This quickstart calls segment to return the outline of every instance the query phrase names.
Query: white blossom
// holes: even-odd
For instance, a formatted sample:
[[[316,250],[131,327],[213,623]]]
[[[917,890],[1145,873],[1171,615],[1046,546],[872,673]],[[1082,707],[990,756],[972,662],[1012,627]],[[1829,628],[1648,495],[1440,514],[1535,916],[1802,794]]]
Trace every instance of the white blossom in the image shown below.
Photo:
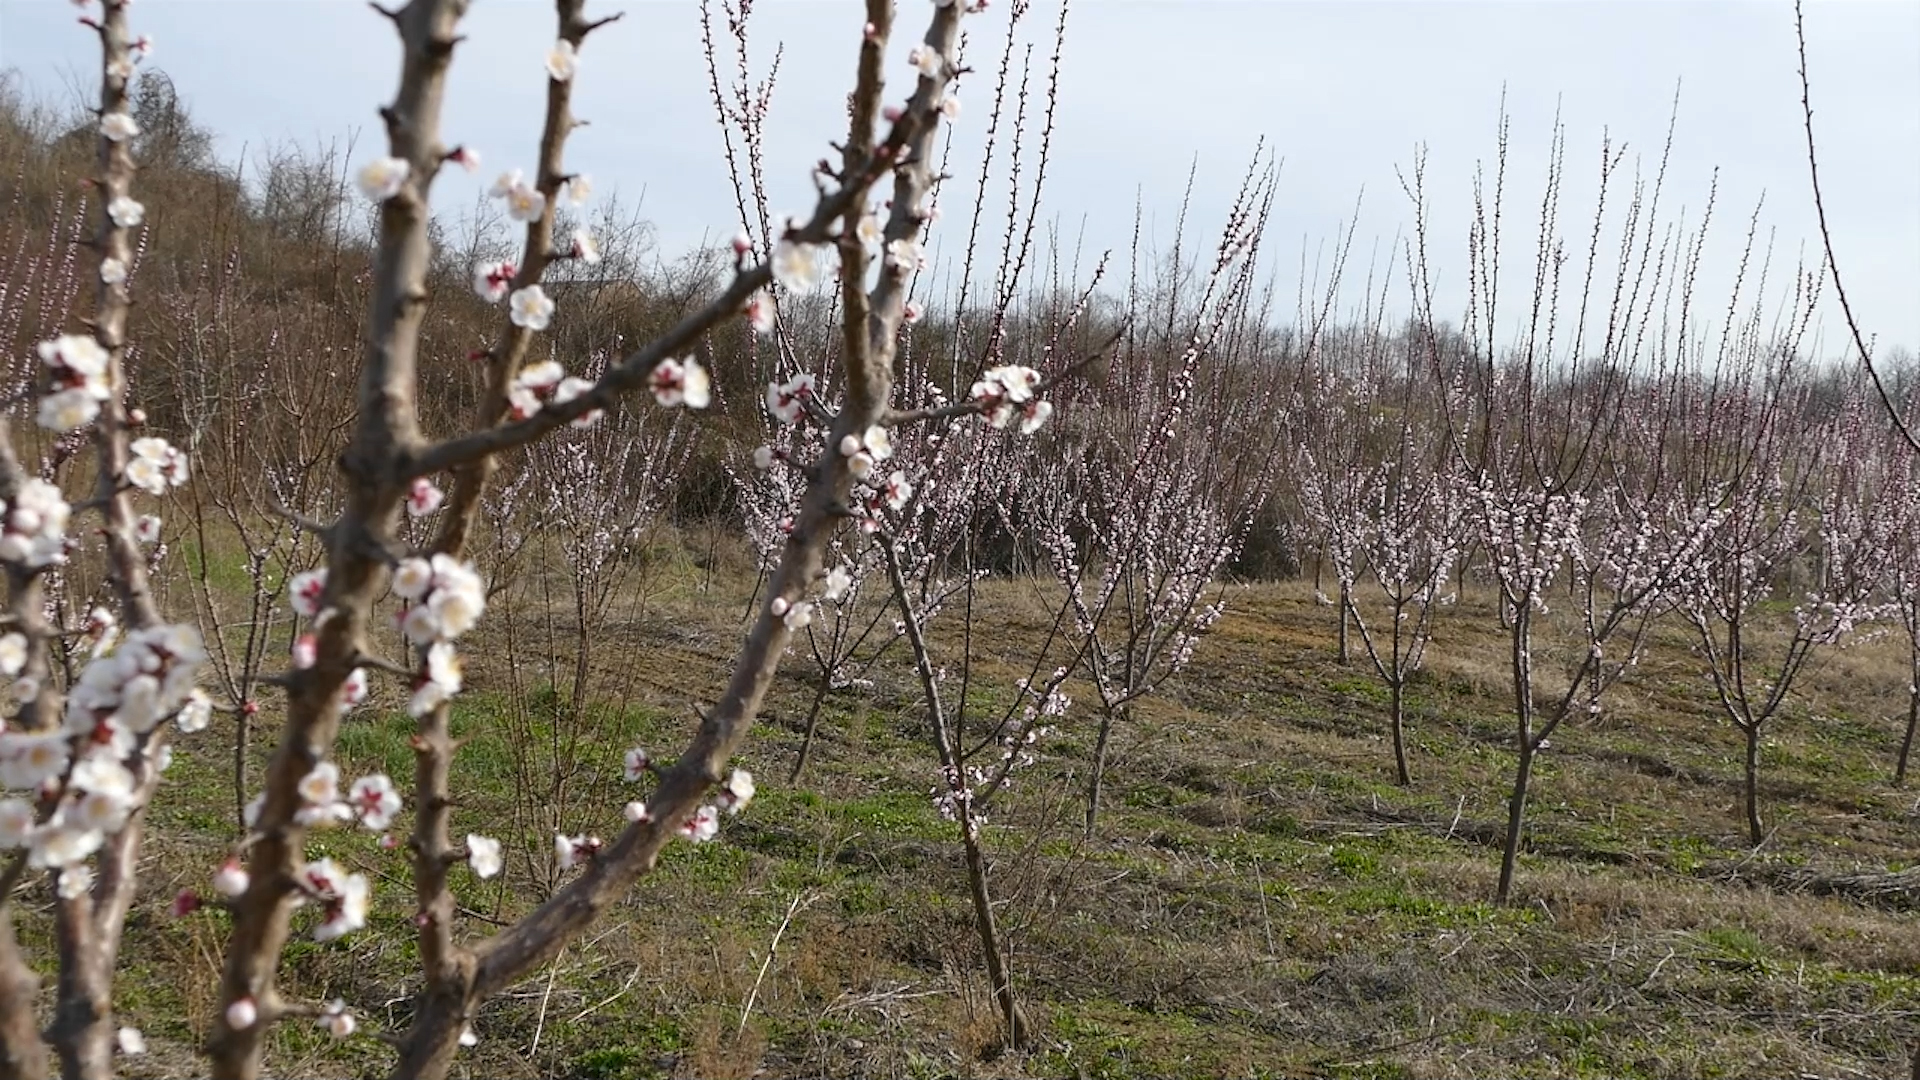
[[[221,895],[231,898],[237,898],[246,892],[250,883],[249,874],[237,859],[229,858],[215,873],[212,883],[214,890]]]
[[[411,164],[402,158],[384,157],[373,160],[359,170],[356,181],[360,191],[370,201],[383,202],[394,197],[401,191],[410,175]]]
[[[810,293],[820,282],[820,270],[814,245],[782,240],[775,246],[772,258],[771,271],[775,281],[782,287],[796,294]]]
[[[505,260],[476,264],[473,273],[473,287],[476,294],[490,303],[496,303],[506,297],[517,274],[517,267],[511,262]]]
[[[717,834],[719,825],[719,813],[714,805],[703,805],[679,827],[683,836],[696,842],[704,842],[712,840]]]
[[[99,410],[98,399],[81,388],[70,388],[47,395],[40,400],[37,417],[40,426],[58,432],[69,432],[90,423],[97,417]]]
[[[805,414],[807,402],[811,400],[815,391],[815,380],[811,374],[802,372],[784,383],[770,383],[767,388],[766,401],[768,409],[775,419],[783,423],[795,423]]]
[[[575,229],[572,235],[569,252],[571,257],[591,265],[601,262],[601,255],[597,242],[588,229],[582,227]]]
[[[743,810],[756,794],[757,789],[751,774],[745,770],[735,768],[730,774],[722,789],[721,803],[730,814],[737,814]]]
[[[516,221],[527,222],[541,217],[546,207],[546,197],[537,189],[524,183],[517,183],[508,189],[505,196],[509,217]]]
[[[333,999],[316,1019],[317,1025],[328,1032],[333,1038],[342,1039],[352,1036],[357,1026],[354,1016],[349,1012],[343,999]]]
[[[774,328],[777,311],[771,294],[764,289],[755,291],[748,299],[745,309],[746,316],[750,327],[755,334],[763,335],[770,332]]]
[[[503,859],[500,840],[474,834],[468,834],[466,838],[469,865],[475,875],[483,879],[491,878],[499,873],[503,867]]]
[[[696,358],[690,356],[683,360],[666,359],[656,366],[650,377],[650,386],[657,402],[664,407],[675,407],[683,404],[694,409],[705,409],[711,402],[711,382],[709,374]]]
[[[552,79],[559,82],[567,82],[575,75],[578,65],[578,55],[572,42],[562,39],[555,42],[546,55],[545,62],[546,69]]]
[[[444,493],[428,479],[421,477],[413,480],[406,502],[408,514],[413,517],[423,517],[434,513],[444,502]]]
[[[853,582],[853,576],[845,565],[838,565],[828,572],[824,580],[823,598],[829,601],[838,602],[845,597]]]
[[[100,133],[112,142],[122,142],[138,136],[141,132],[139,125],[132,116],[124,112],[116,111],[103,114],[100,124]]]
[[[24,667],[28,654],[28,639],[16,630],[0,635],[0,676],[11,678],[17,676]]]
[[[202,690],[196,688],[189,693],[187,701],[180,709],[175,718],[175,724],[182,733],[190,734],[204,730],[210,722],[212,707],[211,698]]]
[[[364,827],[372,831],[379,832],[386,830],[403,805],[403,799],[386,774],[375,773],[356,780],[349,790],[348,802],[358,814]]]
[[[290,581],[288,586],[289,600],[296,614],[310,619],[318,614],[327,584],[327,569],[322,567],[295,575]]]
[[[536,331],[547,329],[555,309],[555,302],[548,297],[541,285],[535,284],[514,291],[509,298],[511,322],[517,326]]]

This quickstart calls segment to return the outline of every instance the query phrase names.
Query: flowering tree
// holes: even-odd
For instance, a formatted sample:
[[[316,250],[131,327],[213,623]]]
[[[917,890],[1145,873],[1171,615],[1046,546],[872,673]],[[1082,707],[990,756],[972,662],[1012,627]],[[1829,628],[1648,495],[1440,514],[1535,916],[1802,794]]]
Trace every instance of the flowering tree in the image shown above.
[[[551,836],[584,811],[583,804],[606,795],[602,785],[578,782],[605,748],[591,708],[594,690],[624,704],[632,686],[595,685],[595,660],[605,663],[611,633],[621,619],[645,615],[650,594],[645,552],[685,474],[700,431],[685,410],[641,409],[619,402],[598,421],[585,427],[569,425],[530,446],[516,474],[491,490],[486,509],[495,545],[482,561],[491,581],[489,607],[497,616],[512,694],[502,711],[522,828],[517,839]],[[603,375],[609,356],[604,347],[589,353],[581,370],[587,379]],[[535,877],[552,882],[560,873],[555,858],[544,858]],[[517,693],[529,681],[546,686],[542,694]],[[546,361],[522,371],[554,370],[558,362]],[[621,676],[634,676],[635,665],[619,665]]]
[[[1398,410],[1401,420],[1381,461],[1356,471],[1352,482],[1341,478],[1338,495],[1330,494],[1311,447],[1302,448],[1298,479],[1304,511],[1326,536],[1342,601],[1375,670],[1388,687],[1390,728],[1398,784],[1411,784],[1404,729],[1404,696],[1409,679],[1422,667],[1436,609],[1447,601],[1445,594],[1467,534],[1466,506],[1454,471],[1447,466],[1441,434],[1422,421],[1410,371]],[[1370,624],[1354,587],[1363,575],[1378,591],[1379,619]],[[1356,416],[1349,413],[1348,432],[1361,433],[1377,425],[1380,405],[1370,403]]]
[[[18,711],[0,741],[0,847],[11,852],[0,875],[0,1058],[24,1076],[46,1073],[49,1042],[67,1076],[108,1076],[114,1047],[112,981],[141,852],[145,808],[168,762],[170,727],[189,732],[205,727],[211,701],[193,685],[205,652],[196,629],[163,622],[149,583],[139,503],[187,481],[186,457],[161,438],[133,435],[143,416],[126,401],[127,280],[144,208],[133,196],[130,140],[139,130],[127,111],[127,88],[145,44],[128,37],[122,8],[85,21],[99,36],[104,57],[98,151],[95,287],[90,333],[60,335],[36,350],[49,380],[36,408],[39,426],[70,439],[90,430],[96,471],[91,506],[99,516],[111,603],[86,619],[93,652],[65,697],[53,677],[52,652],[65,628],[49,624],[44,601],[45,578],[69,558],[71,508],[45,462],[30,471],[14,449],[10,422],[0,426],[0,504],[4,504],[5,531],[0,553],[8,577],[8,627],[0,642],[0,667],[12,680]],[[11,903],[23,880],[42,871],[52,880],[60,983],[49,1041],[36,1029],[36,978],[19,949],[11,922]]]
[[[830,536],[850,505],[903,506],[913,484],[900,470],[876,476],[860,468],[861,453],[824,453],[805,467],[805,492],[762,605],[721,694],[678,759],[667,765],[630,753],[629,777],[656,779],[651,794],[628,804],[626,829],[606,843],[586,833],[555,838],[561,868],[581,871],[527,917],[475,941],[462,933],[449,881],[462,862],[484,878],[502,865],[499,841],[476,833],[456,844],[449,701],[462,686],[457,641],[483,617],[488,592],[465,554],[498,457],[568,425],[590,427],[624,394],[646,387],[662,408],[707,406],[709,378],[686,350],[711,327],[743,313],[759,327],[769,285],[804,294],[831,252],[840,263],[844,379],[832,407],[791,380],[770,389],[772,410],[789,422],[805,410],[827,431],[827,448],[852,440],[868,453],[895,419],[888,406],[907,279],[917,270],[938,125],[957,111],[948,88],[964,7],[938,3],[914,55],[913,92],[900,104],[885,102],[884,64],[895,23],[891,4],[869,3],[840,162],[819,167],[820,198],[809,214],[770,228],[763,259],[740,247],[729,281],[665,332],[588,380],[529,358],[557,310],[540,279],[555,259],[592,260],[598,247],[590,234],[555,237],[555,204],[585,199],[587,181],[564,166],[572,87],[588,36],[611,19],[588,19],[581,0],[556,0],[556,42],[546,59],[547,113],[532,174],[503,173],[492,192],[527,230],[520,258],[476,267],[473,290],[504,309],[495,341],[479,355],[485,386],[469,430],[437,439],[422,432],[417,395],[429,265],[428,192],[444,164],[478,167],[476,151],[442,142],[439,118],[465,0],[416,0],[385,14],[403,47],[398,92],[383,110],[387,150],[357,174],[358,189],[378,207],[379,231],[355,416],[342,454],[343,504],[330,522],[286,512],[325,547],[324,565],[289,582],[289,599],[310,628],[294,639],[283,730],[241,840],[212,883],[233,917],[210,1052],[214,1076],[256,1077],[270,1027],[303,1016],[345,1036],[356,1026],[349,1004],[290,1001],[278,990],[278,963],[301,908],[317,912],[311,935],[333,941],[365,924],[371,882],[307,851],[310,832],[338,822],[385,832],[411,803],[410,838],[422,979],[394,1075],[445,1076],[478,1004],[547,962],[648,868],[672,837],[711,838],[722,810],[740,810],[754,792],[750,776],[727,768],[820,581]],[[103,612],[92,620],[96,652],[64,703],[43,676],[57,632],[41,615],[40,581],[65,553],[66,500],[9,455],[6,495],[13,632],[0,653],[18,677],[22,712],[3,737],[7,787],[34,795],[5,802],[10,861],[1,901],[33,870],[57,878],[61,986],[49,1042],[33,1028],[33,978],[9,932],[0,943],[0,1046],[22,1076],[43,1073],[49,1044],[70,1076],[109,1076],[114,1042],[111,978],[138,857],[141,814],[164,765],[168,719],[189,730],[203,726],[212,701],[192,685],[204,652],[193,629],[162,623],[147,586],[135,499],[186,481],[185,458],[160,439],[132,437],[138,417],[125,402],[123,362],[130,238],[144,211],[133,198],[127,87],[137,53],[124,0],[107,0],[87,22],[102,41],[100,287],[91,333],[50,340],[39,350],[52,380],[39,405],[40,424],[59,432],[91,429],[100,476],[91,506],[101,513],[117,619]],[[390,672],[409,686],[417,766],[410,792],[379,774],[346,783],[329,756],[343,710],[365,692],[365,679]],[[375,647],[374,607],[390,594],[411,657],[390,660]],[[1002,411],[1009,395],[984,394],[952,411]],[[890,183],[890,213],[869,210],[870,189]],[[417,543],[406,522],[416,515],[435,524]]]
[[[1634,669],[1652,621],[1696,574],[1721,517],[1713,489],[1672,491],[1667,460],[1687,400],[1673,389],[1692,342],[1688,334],[1694,275],[1705,231],[1683,240],[1660,227],[1658,213],[1670,142],[1652,184],[1637,180],[1618,223],[1613,281],[1599,290],[1610,193],[1624,153],[1603,144],[1593,227],[1571,310],[1563,313],[1564,240],[1558,233],[1565,144],[1557,125],[1541,211],[1529,308],[1512,348],[1499,344],[1501,229],[1507,147],[1504,117],[1491,194],[1476,179],[1476,212],[1470,228],[1470,288],[1463,342],[1448,342],[1433,319],[1421,169],[1417,164],[1406,190],[1416,207],[1416,242],[1410,253],[1418,319],[1443,397],[1451,456],[1469,500],[1469,518],[1497,589],[1496,606],[1508,639],[1516,756],[1496,897],[1504,904],[1511,896],[1535,759],[1562,724],[1577,716],[1598,716],[1606,691]],[[1561,673],[1543,671],[1536,655],[1536,632],[1553,612],[1563,574],[1578,648]],[[1677,321],[1654,330],[1651,317],[1664,290],[1683,298]],[[1732,348],[1741,293],[1737,282],[1725,334]]]
[[[1744,815],[1752,844],[1766,837],[1759,804],[1760,745],[1766,725],[1782,711],[1792,686],[1819,648],[1839,644],[1860,624],[1883,614],[1878,591],[1900,527],[1899,513],[1884,510],[1885,458],[1874,453],[1862,429],[1867,402],[1859,393],[1811,439],[1798,428],[1807,412],[1804,388],[1791,382],[1790,353],[1783,353],[1758,402],[1718,401],[1721,412],[1746,420],[1726,432],[1733,445],[1725,459],[1739,463],[1725,481],[1730,490],[1724,523],[1717,529],[1703,570],[1680,597],[1679,608],[1692,628],[1721,708],[1744,738]],[[1792,630],[1777,649],[1756,633],[1759,613],[1798,560],[1811,551],[1813,571],[1792,611]],[[1728,395],[1736,400],[1755,393],[1742,386]]]
[[[977,564],[977,541],[994,507],[994,479],[1019,459],[994,427],[1008,424],[1005,413],[973,424],[946,416],[938,435],[921,440],[920,484],[885,523],[876,522],[874,543],[912,656],[937,767],[931,795],[942,816],[955,824],[965,863],[975,927],[1007,1042],[1012,1047],[1028,1046],[1033,1035],[1013,981],[1011,958],[996,910],[983,834],[988,799],[1011,783],[1014,770],[1035,761],[1029,747],[1052,731],[1048,724],[1065,713],[1069,700],[1059,689],[1076,664],[1070,662],[1042,675],[1056,635],[1050,634],[1004,708],[981,708],[975,686],[975,594],[985,570]],[[986,392],[1003,398],[1009,411],[1023,411],[1045,385],[1033,369],[1010,365],[989,369],[983,376]],[[933,636],[933,622],[953,605],[961,609],[958,647],[939,648]],[[932,411],[944,412],[936,389]],[[1044,420],[1048,408],[1031,410]]]
[[[1060,581],[1077,653],[1084,654],[1102,709],[1087,786],[1086,836],[1094,835],[1112,737],[1133,704],[1185,669],[1199,640],[1225,610],[1215,592],[1218,576],[1240,549],[1274,476],[1277,398],[1270,383],[1249,392],[1239,382],[1238,330],[1259,318],[1252,282],[1273,192],[1274,173],[1254,168],[1243,181],[1198,297],[1182,296],[1179,264],[1171,275],[1165,325],[1132,288],[1129,318],[1115,358],[1091,385],[1119,407],[1086,410],[1054,434],[1055,469],[1033,471],[1008,515],[1009,528],[1026,532]]]
[[[1895,762],[1894,783],[1905,782],[1916,731],[1920,726],[1920,456],[1891,470],[1898,479],[1883,493],[1880,512],[1888,516],[1890,549],[1884,563],[1886,604],[1905,632],[1908,648],[1907,717]]]

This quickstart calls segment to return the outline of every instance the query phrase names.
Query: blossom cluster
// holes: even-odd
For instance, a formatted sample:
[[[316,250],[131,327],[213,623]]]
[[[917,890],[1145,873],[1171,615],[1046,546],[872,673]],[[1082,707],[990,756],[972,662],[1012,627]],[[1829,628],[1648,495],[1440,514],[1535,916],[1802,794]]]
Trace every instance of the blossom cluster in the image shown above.
[[[876,478],[876,463],[892,458],[894,450],[890,435],[885,427],[873,424],[860,433],[850,433],[842,437],[837,447],[841,456],[847,458],[849,471],[866,493],[865,501],[870,512],[877,513],[882,506],[897,511],[905,507],[916,489],[903,470],[895,470],[883,478]],[[813,374],[802,372],[783,382],[768,383],[764,398],[769,412],[778,423],[798,424],[808,413],[816,398],[816,381]],[[762,446],[754,452],[755,467],[763,470],[770,468],[779,455],[769,446]],[[870,516],[863,523],[870,531],[877,523]],[[805,626],[804,611],[799,618],[799,625]],[[789,626],[795,626],[795,619],[790,617]]]
[[[331,941],[365,927],[371,898],[371,887],[366,875],[346,872],[330,857],[304,866],[296,879],[304,895],[321,906],[323,917],[313,932],[315,942]]]
[[[706,842],[717,836],[721,812],[739,814],[756,794],[756,785],[750,772],[735,768],[727,777],[713,803],[703,805],[676,829],[680,835],[696,842]],[[568,870],[589,860],[604,845],[599,837],[588,835],[567,836],[559,833],[555,838],[556,859],[561,870]],[[654,763],[646,749],[634,747],[625,752],[623,764],[624,777],[630,783],[639,782],[654,770]],[[638,823],[652,821],[651,812],[643,800],[633,800],[626,805],[624,815],[629,822]]]
[[[518,271],[515,263],[505,260],[476,264],[473,273],[473,289],[478,296],[490,303],[497,303],[507,296]]]
[[[1052,416],[1053,404],[1035,396],[1040,380],[1039,373],[1032,368],[1019,365],[1006,365],[989,369],[971,387],[969,398],[981,404],[984,418],[992,428],[1005,428],[1018,415],[1021,434],[1033,434]]]
[[[31,568],[43,567],[64,562],[66,535],[71,509],[57,485],[37,478],[24,480],[11,502],[0,502],[0,559]]]
[[[100,406],[111,394],[107,376],[109,355],[91,335],[69,334],[39,343],[37,353],[50,371],[50,392],[39,400],[38,424],[56,432],[69,432],[92,422],[98,415]]]
[[[816,384],[813,374],[802,372],[783,382],[767,384],[766,399],[768,410],[777,421],[784,424],[796,424],[806,412],[809,404],[815,400]]]
[[[566,374],[564,368],[557,361],[542,361],[527,366],[514,376],[507,387],[511,416],[517,420],[527,419],[548,404],[565,404],[592,389],[593,382]],[[594,409],[571,421],[574,427],[589,428],[601,418],[602,410]]]
[[[526,182],[520,169],[513,169],[501,174],[487,191],[490,197],[504,200],[509,215],[514,221],[526,222],[539,218],[546,210],[546,196],[533,185]]]
[[[840,454],[847,458],[849,470],[856,479],[864,479],[871,473],[876,463],[890,458],[893,453],[891,438],[887,428],[875,425],[867,428],[864,433],[857,435],[851,433],[843,437],[839,446]]]
[[[711,378],[696,358],[689,356],[683,360],[667,359],[660,362],[650,374],[649,385],[657,403],[668,408],[683,406],[695,409],[705,409],[711,402]]]
[[[187,482],[189,471],[186,455],[163,439],[156,437],[143,437],[132,441],[129,447],[131,454],[125,473],[126,480],[135,487],[154,495],[162,495],[170,487],[179,487]]]
[[[137,629],[120,640],[119,647],[95,656],[83,670],[68,699],[59,731],[0,734],[0,789],[34,793],[41,801],[52,800],[52,809],[42,821],[33,802],[21,797],[0,798],[0,849],[26,849],[30,867],[57,869],[62,896],[77,896],[91,886],[92,874],[83,863],[122,827],[139,803],[145,768],[165,769],[168,750],[148,756],[147,739],[157,726],[172,718],[184,732],[204,728],[212,704],[192,683],[206,656],[199,632],[188,624]],[[0,641],[0,667],[17,676],[25,660],[26,642],[15,633]],[[37,688],[16,688],[16,696],[37,697]]]
[[[401,618],[401,629],[411,641],[421,645],[450,642],[473,627],[484,610],[486,597],[484,583],[471,563],[460,561],[446,554],[434,554],[430,558],[412,557],[401,560],[393,575],[392,588],[395,595],[412,604]]]

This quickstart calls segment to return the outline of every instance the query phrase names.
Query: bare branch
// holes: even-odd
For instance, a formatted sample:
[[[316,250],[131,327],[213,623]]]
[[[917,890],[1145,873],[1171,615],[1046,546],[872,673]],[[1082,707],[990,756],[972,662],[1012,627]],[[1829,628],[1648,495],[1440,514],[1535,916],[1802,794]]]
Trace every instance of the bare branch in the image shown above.
[[[1798,55],[1798,73],[1802,92],[1803,124],[1807,142],[1807,158],[1811,186],[1826,264],[1853,343],[1890,422],[1910,449],[1920,453],[1920,437],[1916,436],[1893,399],[1873,361],[1870,349],[1852,310],[1841,280],[1841,274],[1829,228],[1820,184],[1814,134],[1802,0],[1795,0],[1795,24]]]

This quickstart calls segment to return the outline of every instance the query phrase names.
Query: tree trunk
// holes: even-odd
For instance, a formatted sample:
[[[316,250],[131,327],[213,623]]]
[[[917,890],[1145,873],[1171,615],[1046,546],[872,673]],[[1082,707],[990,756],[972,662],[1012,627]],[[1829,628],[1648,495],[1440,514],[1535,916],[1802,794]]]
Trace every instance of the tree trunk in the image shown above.
[[[1745,808],[1751,843],[1757,847],[1764,838],[1764,827],[1759,811],[1758,790],[1760,727],[1757,723],[1742,726],[1746,736],[1745,775]]]
[[[468,1027],[466,1016],[470,1009],[464,998],[471,990],[472,965],[468,963],[447,974],[451,977],[439,980],[420,996],[420,1009],[401,1044],[399,1057],[390,1075],[396,1080],[442,1080],[450,1074],[459,1046],[459,1039]]]
[[[9,907],[0,905],[0,1078],[7,1080],[43,1080],[48,1074],[49,1064],[47,1050],[37,1026],[34,1009],[39,989],[39,980],[20,954],[16,944]]]
[[[1521,729],[1519,757],[1509,802],[1508,823],[1495,901],[1503,905],[1509,902],[1522,831],[1525,805],[1529,787],[1535,746],[1527,729],[1524,725]]]
[[[1084,835],[1085,839],[1091,841],[1095,835],[1098,811],[1104,783],[1104,776],[1109,750],[1110,738],[1115,719],[1113,709],[1103,711],[1096,745],[1088,788]]]
[[[114,1075],[112,1011],[110,996],[112,954],[108,942],[101,941],[91,925],[92,904],[90,895],[74,900],[62,900],[56,914],[57,933],[62,940],[62,962],[58,973],[57,1000],[51,1038],[64,1080],[109,1080]]]
[[[963,846],[976,925],[994,992],[1011,1048],[1023,1048],[1031,1041],[1028,1025],[1012,985],[1007,954],[1002,947],[988,887],[986,862],[979,843],[977,825],[968,796],[958,728],[962,711],[950,727],[939,694],[936,673],[919,622],[908,601],[908,591],[896,552],[890,546],[882,545],[896,604],[902,613],[906,636],[922,685],[933,743],[954,799],[953,807]],[[1103,723],[1101,743],[1104,752],[1107,728]]]
[[[1914,680],[1910,685],[1907,722],[1903,739],[1898,754],[1894,779],[1894,784],[1903,784],[1906,778],[1911,750],[1915,737],[1916,727],[1920,727],[1920,672],[1916,672]]]
[[[797,783],[808,761],[811,747],[815,737],[818,721],[829,686],[829,679],[826,673],[822,671],[807,716],[802,743],[789,776],[789,785]]]
[[[995,997],[1007,1035],[1009,1049],[1022,1050],[1031,1042],[1029,1026],[1012,985],[1009,967],[993,911],[988,885],[986,864],[970,809],[962,805],[959,812],[960,827],[976,924]]]
[[[234,755],[234,776],[235,824],[245,831],[246,804],[251,800],[247,769],[252,719],[247,709],[247,702],[242,702],[236,713],[236,729]]]
[[[1351,659],[1349,626],[1350,618],[1349,605],[1351,601],[1350,587],[1344,583],[1340,586],[1339,605],[1338,660],[1341,665],[1348,665]]]
[[[1404,678],[1395,678],[1390,685],[1391,707],[1391,725],[1393,749],[1395,757],[1397,784],[1403,787],[1410,786],[1411,780],[1404,735]]]

